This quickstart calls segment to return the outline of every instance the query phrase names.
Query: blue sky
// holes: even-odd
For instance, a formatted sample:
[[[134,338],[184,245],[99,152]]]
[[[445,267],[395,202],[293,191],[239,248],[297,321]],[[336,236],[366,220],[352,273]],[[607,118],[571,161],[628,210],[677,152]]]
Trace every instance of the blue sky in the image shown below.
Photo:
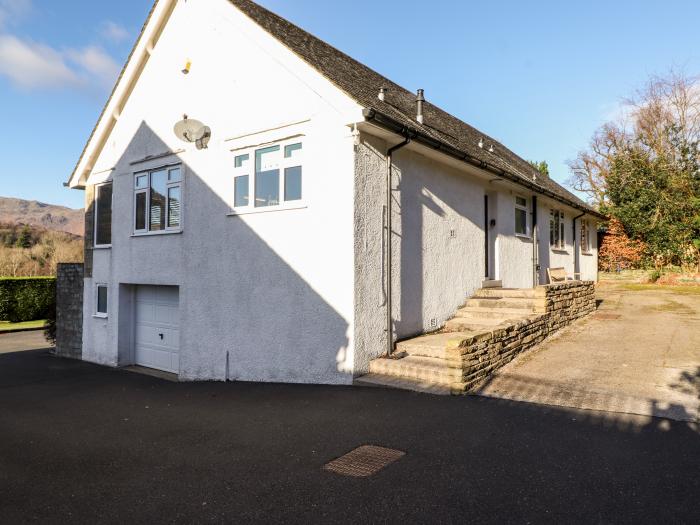
[[[538,1],[356,0],[349,2],[306,0],[260,0],[261,4],[313,33],[409,89],[425,88],[428,99],[497,139],[527,159],[547,160],[556,179],[563,182],[570,176],[565,162],[582,149],[597,126],[616,114],[622,98],[629,95],[651,75],[664,73],[673,67],[691,75],[700,74],[700,38],[696,27],[700,16],[700,1],[604,1],[570,2]],[[77,207],[83,206],[82,192],[61,187],[73,168],[120,69],[151,6],[151,0],[123,0],[116,2],[77,0],[0,0],[0,159],[0,194]]]

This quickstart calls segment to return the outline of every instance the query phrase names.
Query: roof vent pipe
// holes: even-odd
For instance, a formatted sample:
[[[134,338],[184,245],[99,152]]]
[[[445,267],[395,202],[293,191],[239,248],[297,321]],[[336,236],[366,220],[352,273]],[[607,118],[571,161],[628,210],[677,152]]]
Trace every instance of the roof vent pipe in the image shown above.
[[[424,95],[424,89],[418,89],[417,94],[416,103],[417,101],[417,115],[416,119],[420,124],[424,124],[424,118],[423,109],[425,100]]]
[[[379,89],[378,98],[379,100],[383,102],[385,101],[387,90],[388,92],[387,88],[382,87]]]

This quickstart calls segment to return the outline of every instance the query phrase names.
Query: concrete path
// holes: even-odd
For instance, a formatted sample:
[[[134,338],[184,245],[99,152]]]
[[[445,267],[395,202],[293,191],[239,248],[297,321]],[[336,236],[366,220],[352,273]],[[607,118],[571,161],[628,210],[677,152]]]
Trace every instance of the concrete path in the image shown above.
[[[31,331],[10,333],[0,333],[0,354],[20,351],[50,348],[50,345],[43,336],[43,330],[35,330]]]
[[[633,290],[625,285],[602,284],[599,288],[600,307],[597,313],[567,328],[539,347],[520,356],[496,373],[477,393],[483,396],[574,408],[663,417],[680,421],[697,421],[700,416],[700,294],[683,294],[662,290]]]

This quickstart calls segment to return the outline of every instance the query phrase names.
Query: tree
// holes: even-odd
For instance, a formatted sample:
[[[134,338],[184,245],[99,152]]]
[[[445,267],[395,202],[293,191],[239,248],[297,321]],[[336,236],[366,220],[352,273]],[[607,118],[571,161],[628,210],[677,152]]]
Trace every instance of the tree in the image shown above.
[[[546,161],[539,161],[541,162],[533,161],[528,161],[529,163],[543,175],[547,177],[549,177],[550,174],[548,164]]]
[[[665,78],[654,77],[632,98],[626,101],[623,116],[619,121],[605,124],[594,135],[587,149],[579,153],[578,158],[570,163],[572,174],[570,184],[574,189],[586,193],[592,203],[608,216],[617,220],[630,238],[644,247],[643,259],[657,266],[672,265],[691,266],[700,264],[700,84],[697,80],[672,73]]]
[[[32,244],[32,240],[31,229],[26,224],[22,229],[16,243],[17,247],[26,249],[31,248]]]
[[[607,231],[603,239],[599,252],[599,265],[602,270],[607,271],[617,271],[637,267],[642,257],[644,251],[644,247],[642,243],[630,239],[627,235],[620,220],[612,218],[609,223]]]

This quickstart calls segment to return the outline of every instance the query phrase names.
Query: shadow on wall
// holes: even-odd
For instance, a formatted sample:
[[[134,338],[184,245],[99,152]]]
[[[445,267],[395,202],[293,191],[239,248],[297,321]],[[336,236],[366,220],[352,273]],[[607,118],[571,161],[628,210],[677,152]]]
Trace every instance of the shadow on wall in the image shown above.
[[[352,356],[347,355],[349,323],[248,224],[247,220],[263,228],[287,249],[296,249],[297,264],[306,267],[321,267],[330,272],[336,265],[326,250],[312,240],[326,236],[322,220],[313,222],[303,215],[310,210],[302,210],[242,217],[228,216],[231,208],[206,180],[221,180],[223,185],[232,188],[233,179],[216,172],[215,150],[194,151],[186,153],[212,167],[212,173],[200,174],[176,156],[135,164],[136,160],[171,150],[146,123],[142,123],[115,168],[112,246],[112,283],[174,285],[180,289],[180,372],[183,379],[236,379],[254,381],[348,383],[352,376]],[[182,203],[182,234],[133,238],[133,173],[147,168],[171,164],[181,160],[184,176]],[[102,278],[103,269],[95,267],[94,276]]]
[[[448,209],[482,230],[482,225],[473,221],[483,216],[483,208],[475,210],[469,206],[470,191],[464,188],[463,180],[456,171],[433,178],[429,190],[425,184],[425,179],[429,174],[434,161],[410,152],[400,152],[394,170],[394,212],[400,216],[394,221],[400,223],[400,232],[393,231],[393,239],[400,239],[400,299],[394,309],[394,323],[396,338],[403,339],[419,335],[432,328],[437,329],[444,319],[437,319],[438,326],[430,327],[430,320],[423,319],[426,309],[425,284],[436,290],[443,290],[453,282],[463,280],[463,274],[472,272],[471,267],[465,271],[468,253],[455,254],[446,261],[440,261],[441,271],[435,272],[424,266],[424,259],[431,258],[432,246],[439,248],[441,243],[450,241],[450,225],[445,221],[435,223],[426,221],[426,214],[433,214],[444,219],[448,218]],[[484,275],[483,240],[478,255],[473,257],[480,265],[478,276]],[[456,223],[454,232],[458,236],[464,235],[464,230]],[[434,224],[441,224],[435,231],[425,231]],[[466,299],[467,289],[458,291],[464,295],[461,305]],[[407,170],[401,166],[408,166],[411,161],[415,169]],[[479,197],[479,205],[483,207],[483,199]],[[470,216],[465,213],[469,208]]]

